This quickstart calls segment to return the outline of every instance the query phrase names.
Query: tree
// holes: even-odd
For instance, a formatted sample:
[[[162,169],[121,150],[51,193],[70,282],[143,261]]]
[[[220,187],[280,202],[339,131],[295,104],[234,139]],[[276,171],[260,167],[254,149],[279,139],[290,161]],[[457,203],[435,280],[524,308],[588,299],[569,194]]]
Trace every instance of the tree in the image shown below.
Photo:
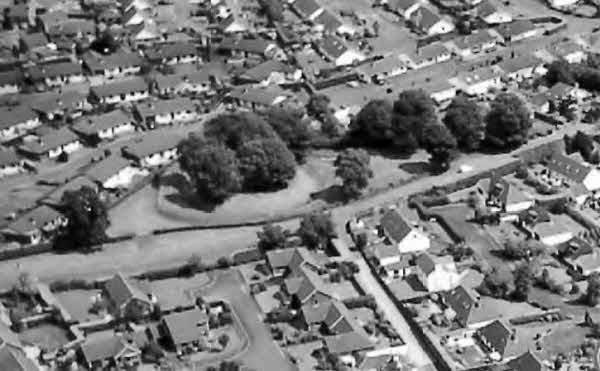
[[[354,119],[351,124],[351,135],[362,143],[367,145],[390,144],[394,137],[394,132],[392,128],[393,105],[387,100],[381,99],[376,99],[370,101],[362,108]]]
[[[245,190],[262,191],[277,189],[286,187],[288,183],[295,175],[295,171],[296,163],[293,155],[285,145],[279,138],[272,138],[268,139],[262,139],[252,140],[243,144],[239,149],[237,153],[239,164],[239,169],[242,176]]]
[[[528,263],[523,263],[517,267],[513,273],[514,279],[514,284],[515,288],[513,294],[514,300],[523,301],[527,301],[532,282],[533,277],[533,273],[531,268]]]
[[[483,295],[499,298],[507,298],[509,294],[514,290],[514,282],[512,277],[508,274],[501,272],[494,267],[491,271],[484,275],[484,279],[481,285],[478,289]]]
[[[311,141],[311,133],[307,121],[302,119],[302,115],[298,112],[294,112],[276,107],[266,111],[265,118],[267,122],[282,139],[293,153],[298,161],[302,161],[309,146]]]
[[[370,156],[365,150],[359,149],[346,149],[339,154],[334,163],[336,176],[342,179],[343,183],[342,190],[347,197],[355,197],[359,195],[363,189],[367,187],[368,185],[369,178],[372,178],[374,174],[369,165],[370,161]]]
[[[600,302],[600,273],[595,272],[588,276],[587,282],[588,284],[587,291],[585,297],[587,304],[591,306],[597,306]]]
[[[258,245],[259,249],[263,252],[282,248],[285,246],[286,236],[286,231],[279,225],[269,223],[263,226],[262,231],[257,232],[257,236],[259,240]]]
[[[527,140],[528,133],[532,125],[529,111],[523,101],[517,95],[510,93],[500,93],[491,104],[491,109],[486,118],[487,125],[486,128],[486,141],[493,146],[500,149],[514,149],[525,143]]]
[[[261,0],[260,3],[263,10],[271,22],[280,22],[284,20],[284,12],[283,3],[278,0]]]
[[[302,219],[297,233],[300,237],[304,245],[310,248],[324,249],[327,245],[330,239],[336,237],[335,227],[330,215],[323,212],[315,212],[305,215]]]
[[[452,132],[457,141],[458,147],[466,151],[472,151],[478,149],[480,143],[484,136],[485,124],[479,107],[476,102],[469,100],[466,96],[458,95],[451,103],[446,112],[444,119],[444,123],[448,129]]]
[[[431,156],[430,160],[435,170],[442,172],[448,170],[450,160],[456,149],[457,145],[456,140],[448,128],[442,124],[434,123],[430,123],[424,128],[422,136],[423,136],[422,143],[423,147]]]
[[[109,29],[106,29],[99,38],[97,38],[90,44],[90,48],[99,53],[104,54],[110,54],[115,52],[119,49],[120,45]]]
[[[226,347],[229,342],[229,337],[225,332],[218,337],[218,343],[224,348]]]
[[[250,141],[258,139],[266,139],[277,138],[278,136],[274,129],[261,117],[253,113],[245,112],[235,112],[237,113],[222,114],[206,122],[204,129],[204,134],[207,139],[222,143],[233,151],[237,151],[241,146]]]
[[[62,246],[72,248],[87,247],[100,244],[107,240],[106,230],[109,225],[109,221],[106,206],[99,197],[95,190],[87,186],[83,186],[78,190],[64,192],[62,199],[63,212],[68,221],[67,227],[65,232],[61,237]]]
[[[311,96],[309,101],[306,107],[308,114],[312,116],[318,118],[322,118],[331,111],[329,107],[331,100],[327,95],[323,94],[315,94]]]
[[[575,77],[571,67],[566,61],[558,60],[551,63],[548,67],[545,77],[549,85],[553,85],[559,82],[562,82],[570,85],[574,85],[575,81]]]
[[[221,202],[228,198],[233,193],[238,192],[241,188],[241,177],[238,170],[238,162],[234,152],[222,144],[213,142],[207,142],[195,134],[191,134],[190,136],[179,144],[178,151],[180,155],[179,160],[180,167],[187,174],[190,179],[195,191],[199,196],[206,197],[215,202]]]
[[[435,103],[428,94],[423,90],[420,89],[416,90],[406,90],[401,92],[393,105],[393,113],[394,117],[393,124],[393,129],[395,133],[395,139],[400,142],[406,141],[403,137],[408,130],[416,140],[418,144],[421,144],[423,139],[422,132],[423,128],[438,121],[435,107]]]

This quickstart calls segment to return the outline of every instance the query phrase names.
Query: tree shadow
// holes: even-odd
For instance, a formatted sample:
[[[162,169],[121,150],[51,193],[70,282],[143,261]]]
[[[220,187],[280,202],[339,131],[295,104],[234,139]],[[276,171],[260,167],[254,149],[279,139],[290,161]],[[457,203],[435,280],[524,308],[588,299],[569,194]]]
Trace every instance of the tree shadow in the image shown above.
[[[424,286],[420,281],[416,275],[410,275],[405,278],[405,280],[412,290],[416,292],[427,292],[427,290]]]
[[[408,173],[417,175],[421,174],[430,173],[432,169],[430,163],[423,161],[413,161],[415,162],[410,162],[399,164],[399,168],[404,171]]]
[[[344,202],[348,200],[344,194],[343,189],[341,185],[332,185],[322,190],[315,192],[310,195],[312,200],[322,200],[329,204],[333,203]]]
[[[394,160],[408,160],[415,153],[408,153],[405,151],[401,151],[397,149],[390,147],[375,148],[373,147],[367,147],[366,150],[371,156],[376,155],[389,159]]]
[[[184,175],[180,173],[171,173],[160,177],[160,184],[162,186],[173,187],[177,192],[164,196],[168,201],[182,208],[198,210],[209,213],[214,211],[219,204],[208,198],[198,194],[194,190],[192,186]]]

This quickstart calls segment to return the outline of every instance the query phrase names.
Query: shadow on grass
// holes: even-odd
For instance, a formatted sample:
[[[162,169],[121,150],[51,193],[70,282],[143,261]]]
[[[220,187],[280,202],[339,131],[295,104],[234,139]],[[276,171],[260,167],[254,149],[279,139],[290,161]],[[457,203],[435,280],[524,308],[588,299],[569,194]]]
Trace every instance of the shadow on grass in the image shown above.
[[[402,170],[408,173],[417,175],[429,173],[431,172],[431,167],[429,163],[428,162],[420,161],[416,161],[414,162],[409,162],[400,164],[398,167]]]
[[[346,202],[347,199],[342,190],[342,185],[332,185],[322,190],[315,192],[311,194],[311,198],[315,200],[322,200],[327,203],[331,203]]]
[[[165,198],[170,202],[182,208],[198,210],[209,213],[214,211],[219,204],[194,192],[193,188],[187,179],[180,173],[171,173],[160,177],[160,186],[167,186],[175,188],[178,192],[166,195]]]

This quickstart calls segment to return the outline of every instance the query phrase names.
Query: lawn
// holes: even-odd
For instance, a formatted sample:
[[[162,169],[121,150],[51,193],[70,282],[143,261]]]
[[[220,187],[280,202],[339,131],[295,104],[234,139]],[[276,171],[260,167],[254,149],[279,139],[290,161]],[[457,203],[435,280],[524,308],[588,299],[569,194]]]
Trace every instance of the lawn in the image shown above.
[[[99,317],[89,311],[92,303],[92,298],[100,294],[101,290],[70,290],[61,292],[54,293],[54,295],[75,321],[82,322],[89,320],[99,319]]]
[[[296,361],[295,365],[299,371],[311,371],[315,370],[318,363],[316,358],[310,355],[314,352],[313,351],[322,347],[322,343],[318,341],[308,343],[289,346],[285,348],[292,358]]]
[[[47,323],[23,331],[19,333],[19,339],[25,343],[33,344],[46,351],[53,351],[68,343],[70,339],[67,330],[53,324]]]

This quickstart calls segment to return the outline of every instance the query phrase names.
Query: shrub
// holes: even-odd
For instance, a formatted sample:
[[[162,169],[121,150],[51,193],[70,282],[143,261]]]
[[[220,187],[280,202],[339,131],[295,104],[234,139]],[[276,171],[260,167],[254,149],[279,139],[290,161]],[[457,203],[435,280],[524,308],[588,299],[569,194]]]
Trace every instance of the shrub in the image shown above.
[[[220,257],[217,261],[217,266],[218,268],[223,269],[230,267],[232,264],[231,259],[230,259],[227,257]]]
[[[218,337],[218,343],[224,348],[226,347],[229,342],[230,338],[229,337],[225,332]]]
[[[350,309],[359,308],[369,308],[373,310],[377,310],[377,303],[372,295],[364,295],[362,296],[345,299],[343,302],[346,307]]]

